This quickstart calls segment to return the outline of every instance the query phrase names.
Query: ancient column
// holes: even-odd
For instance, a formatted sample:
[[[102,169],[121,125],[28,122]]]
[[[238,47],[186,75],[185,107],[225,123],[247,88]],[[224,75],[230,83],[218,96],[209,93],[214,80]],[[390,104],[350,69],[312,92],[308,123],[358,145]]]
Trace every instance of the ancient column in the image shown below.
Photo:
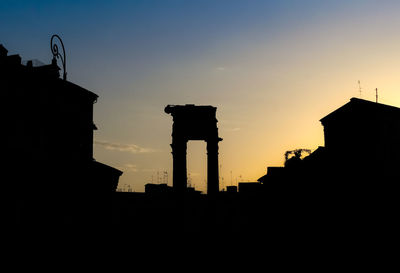
[[[219,191],[219,173],[218,152],[218,142],[221,141],[217,138],[218,139],[207,140],[207,194],[210,195],[214,195],[218,193]]]
[[[173,161],[173,188],[175,192],[181,193],[186,192],[187,186],[187,158],[186,160],[187,152],[187,140],[181,139],[173,139],[173,143],[171,145],[172,149]]]

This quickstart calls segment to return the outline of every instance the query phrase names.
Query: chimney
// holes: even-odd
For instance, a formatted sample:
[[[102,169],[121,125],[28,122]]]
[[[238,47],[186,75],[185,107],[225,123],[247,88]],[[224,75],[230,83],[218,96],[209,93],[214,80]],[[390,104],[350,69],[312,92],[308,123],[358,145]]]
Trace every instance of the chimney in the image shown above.
[[[52,59],[52,63],[50,63],[54,66],[59,66],[57,64],[57,60],[54,56]]]

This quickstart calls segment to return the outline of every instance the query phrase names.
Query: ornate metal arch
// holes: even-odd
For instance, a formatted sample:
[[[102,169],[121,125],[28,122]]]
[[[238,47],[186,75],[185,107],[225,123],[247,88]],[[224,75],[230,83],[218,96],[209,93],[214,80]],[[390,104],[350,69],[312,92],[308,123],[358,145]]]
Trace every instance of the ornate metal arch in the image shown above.
[[[66,55],[64,45],[61,39],[58,35],[54,34],[51,38],[50,44],[51,46],[51,50],[54,58],[60,59],[63,67],[63,80],[65,80],[67,79],[66,66]],[[53,41],[54,38],[57,38],[60,44],[61,44],[62,50],[63,55],[60,54],[58,47],[58,45],[54,42]]]

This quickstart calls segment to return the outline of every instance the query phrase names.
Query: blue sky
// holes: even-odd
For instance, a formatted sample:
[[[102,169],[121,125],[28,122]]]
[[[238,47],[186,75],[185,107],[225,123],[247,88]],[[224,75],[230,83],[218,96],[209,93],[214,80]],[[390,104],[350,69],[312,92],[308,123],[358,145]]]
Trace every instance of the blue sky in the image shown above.
[[[49,43],[52,34],[59,34],[63,39],[67,52],[67,71],[69,80],[98,94],[100,98],[94,109],[95,122],[99,129],[96,133],[95,159],[123,170],[121,185],[129,185],[140,192],[144,185],[164,170],[172,173],[172,161],[170,150],[172,119],[162,111],[166,105],[192,103],[218,106],[220,136],[225,139],[220,145],[220,158],[225,186],[230,183],[230,170],[234,179],[254,181],[265,173],[267,166],[282,164],[284,151],[297,148],[314,149],[323,144],[322,128],[318,120],[347,101],[350,97],[358,95],[358,79],[362,82],[365,99],[374,99],[374,88],[380,88],[382,102],[400,106],[398,75],[400,71],[399,57],[400,2],[361,0],[339,1],[254,1],[250,0],[178,1],[18,1],[0,0],[0,42],[13,54],[20,54],[23,59],[37,59],[48,64],[52,58]],[[205,189],[205,144],[194,142],[189,147],[189,171],[193,180],[200,189]]]

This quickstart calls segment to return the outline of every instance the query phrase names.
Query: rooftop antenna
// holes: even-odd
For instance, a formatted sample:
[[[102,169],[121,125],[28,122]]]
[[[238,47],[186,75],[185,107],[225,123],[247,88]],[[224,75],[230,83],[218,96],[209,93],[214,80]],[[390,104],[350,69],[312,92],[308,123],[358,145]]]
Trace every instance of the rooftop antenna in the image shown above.
[[[377,88],[375,89],[376,93],[376,103],[378,103],[378,89]]]
[[[362,90],[360,82],[360,80],[358,80],[358,84],[359,88],[360,97],[361,99]]]
[[[163,176],[163,183],[168,185],[168,172],[166,171],[164,171]]]
[[[221,180],[222,188],[224,188],[224,180],[222,174],[222,164],[220,164],[219,167],[219,177]]]

